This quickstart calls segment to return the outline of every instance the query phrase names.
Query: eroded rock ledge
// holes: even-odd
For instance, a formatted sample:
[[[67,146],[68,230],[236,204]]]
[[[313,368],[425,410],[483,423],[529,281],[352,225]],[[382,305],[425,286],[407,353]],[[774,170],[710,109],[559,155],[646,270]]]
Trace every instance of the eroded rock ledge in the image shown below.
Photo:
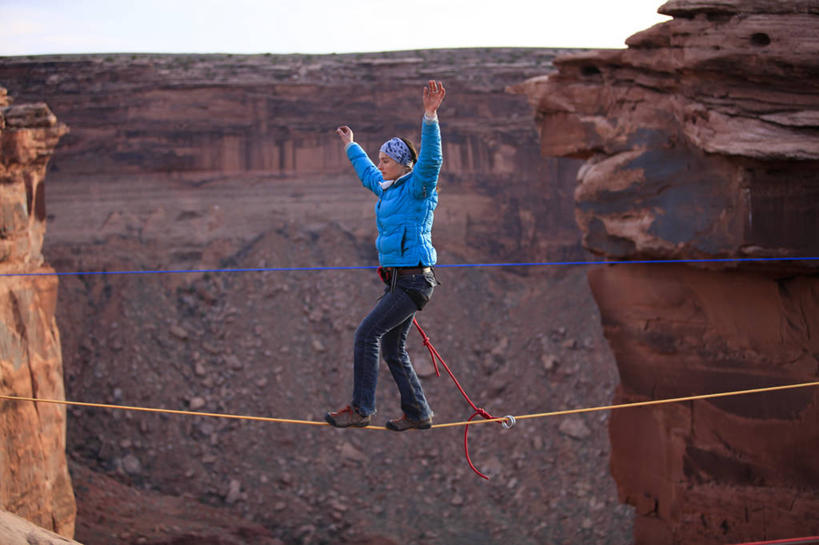
[[[815,203],[819,193],[815,174],[819,152],[819,37],[817,26],[816,2],[799,2],[792,12],[784,13],[780,2],[737,2],[673,1],[659,10],[676,18],[629,37],[628,49],[586,53],[556,58],[557,74],[530,80],[516,89],[527,94],[539,114],[543,153],[589,159],[578,179],[576,214],[588,249],[612,257],[681,257],[814,255],[819,248]]]
[[[45,226],[44,180],[47,163],[59,139],[67,130],[44,104],[11,105],[4,88],[0,88],[0,274],[0,327],[0,394],[63,400],[64,395],[60,341],[55,319],[58,280],[53,276],[36,276],[54,271],[44,263],[41,251]],[[63,406],[2,401],[0,405],[0,507],[61,535],[71,537],[74,531],[75,503],[65,458],[66,412]],[[9,274],[24,274],[29,276],[4,276]]]
[[[556,58],[557,73],[528,81],[513,90],[527,94],[536,109],[544,154],[587,159],[577,176],[576,216],[587,249],[611,259],[678,259],[760,257],[810,257],[819,255],[819,62],[819,2],[673,0],[658,10],[675,18],[630,37],[627,50],[589,52]],[[819,459],[813,454],[819,441],[819,390],[810,389],[613,413],[611,421],[612,467],[622,500],[637,507],[636,543],[727,543],[819,533]],[[617,401],[632,401],[812,381],[819,375],[819,284],[815,262],[794,262],[626,265],[601,267],[588,273],[608,340],[614,351],[622,380]]]

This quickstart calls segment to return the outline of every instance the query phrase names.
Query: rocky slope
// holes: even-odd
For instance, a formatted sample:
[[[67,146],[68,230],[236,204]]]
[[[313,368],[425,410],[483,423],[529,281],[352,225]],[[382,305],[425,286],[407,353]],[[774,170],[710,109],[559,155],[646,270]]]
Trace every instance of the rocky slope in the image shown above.
[[[132,543],[158,545],[189,543],[221,545],[282,545],[282,541],[275,538],[263,526],[243,520],[226,510],[201,505],[190,497],[175,497],[130,487],[73,462],[70,469],[77,485],[78,524],[77,535],[83,535],[83,543]]]
[[[0,87],[0,275],[0,391],[3,395],[64,399],[60,337],[55,318],[57,299],[57,279],[53,276],[35,276],[54,272],[45,262],[41,253],[45,226],[44,178],[47,164],[59,139],[67,130],[43,103],[11,105],[5,89]],[[66,412],[64,407],[3,400],[0,421],[0,506],[45,528],[69,537],[74,534],[75,505],[65,457],[66,431]]]
[[[672,0],[659,9],[675,18],[630,37],[627,50],[591,52],[556,59],[557,72],[519,86],[537,109],[543,153],[587,159],[577,175],[576,212],[586,249],[611,259],[802,257],[819,255],[819,77],[819,1]],[[612,469],[622,499],[636,507],[635,536],[636,543],[725,543],[818,534],[819,460],[813,453],[819,444],[819,390],[811,389],[618,412],[611,417]],[[819,313],[819,282],[815,260],[790,262],[626,265],[599,267],[588,274],[607,337],[616,357],[621,380],[617,401],[632,401],[812,381],[819,376],[819,346],[816,335]]]
[[[393,133],[419,134],[421,87],[430,76],[445,80],[449,94],[441,114],[445,159],[434,238],[442,264],[583,258],[571,200],[579,160],[542,158],[526,100],[506,93],[505,86],[551,70],[555,50],[445,50],[362,55],[298,56],[87,56],[0,59],[0,78],[17,96],[45,99],[72,130],[56,153],[49,179],[47,256],[60,271],[374,265],[372,198],[358,186],[333,129],[346,122],[370,152]],[[175,510],[204,503],[250,519],[284,543],[625,543],[631,534],[631,509],[619,505],[609,472],[606,415],[526,422],[507,432],[487,425],[471,432],[473,459],[493,480],[477,480],[463,460],[460,430],[401,435],[88,410],[69,410],[69,445],[80,504],[76,539],[92,544],[177,543],[190,538],[217,540]],[[314,419],[347,402],[351,385],[350,347],[355,326],[381,292],[377,278],[367,271],[62,276],[58,309],[69,398],[162,407]],[[419,318],[470,394],[491,412],[520,413],[609,403],[617,376],[582,269],[441,269],[442,286]],[[450,382],[435,377],[414,332],[410,347],[439,421],[462,420],[470,414]],[[140,495],[104,494],[108,484],[88,467],[144,493],[146,523],[125,532]],[[389,376],[379,385],[379,422],[391,417],[398,408]],[[164,521],[155,493],[176,497]],[[241,533],[243,524],[220,522],[227,532]],[[84,505],[105,505],[102,515]]]

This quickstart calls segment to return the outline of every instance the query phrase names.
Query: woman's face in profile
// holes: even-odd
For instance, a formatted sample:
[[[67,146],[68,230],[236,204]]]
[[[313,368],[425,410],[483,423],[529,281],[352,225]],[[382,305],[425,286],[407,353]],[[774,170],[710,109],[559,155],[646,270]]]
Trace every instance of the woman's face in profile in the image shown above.
[[[408,169],[394,160],[385,153],[383,152],[379,152],[379,161],[377,167],[385,180],[395,180],[408,171]]]

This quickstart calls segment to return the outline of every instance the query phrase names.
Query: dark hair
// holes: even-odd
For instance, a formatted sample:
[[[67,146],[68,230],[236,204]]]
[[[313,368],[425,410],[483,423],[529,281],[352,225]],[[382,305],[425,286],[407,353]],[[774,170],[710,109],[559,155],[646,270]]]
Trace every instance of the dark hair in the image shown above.
[[[410,151],[411,157],[414,165],[417,161],[417,152],[415,147],[411,140],[403,137],[397,137],[406,144]],[[435,192],[439,192],[439,184],[436,184]]]
[[[410,151],[412,163],[414,164],[417,162],[418,155],[415,147],[411,140],[403,137],[397,137],[406,144]]]

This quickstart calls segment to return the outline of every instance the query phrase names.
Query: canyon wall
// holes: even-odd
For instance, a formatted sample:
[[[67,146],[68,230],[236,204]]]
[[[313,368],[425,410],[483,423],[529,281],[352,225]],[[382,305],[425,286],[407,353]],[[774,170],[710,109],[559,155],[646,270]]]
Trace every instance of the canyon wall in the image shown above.
[[[58,283],[52,269],[44,262],[42,251],[45,223],[44,179],[48,162],[58,141],[67,130],[43,103],[11,105],[5,89],[0,88],[0,244],[0,329],[0,391],[3,395],[64,399],[60,337],[55,318]],[[0,426],[0,507],[65,536],[72,537],[74,530],[75,504],[65,456],[66,434],[66,410],[63,406],[25,402],[1,401]]]
[[[433,237],[442,264],[583,259],[572,196],[579,159],[543,159],[526,99],[505,93],[506,86],[552,70],[551,58],[566,51],[543,49],[468,49],[341,55],[91,55],[0,59],[0,80],[22,101],[45,100],[71,129],[54,154],[49,173],[45,256],[61,275],[57,318],[62,338],[67,396],[75,400],[317,420],[348,401],[352,384],[351,349],[355,328],[384,289],[372,270],[98,275],[98,271],[375,265],[373,199],[357,182],[334,129],[347,123],[371,155],[388,136],[420,133],[422,87],[429,78],[443,79],[448,91],[440,116],[445,156]],[[633,509],[620,504],[608,467],[607,415],[531,421],[508,431],[486,426],[470,432],[472,458],[492,481],[475,478],[463,460],[462,431],[446,429],[423,434],[388,434],[74,408],[69,409],[68,448],[78,505],[76,539],[88,545],[115,545],[229,542],[224,536],[258,535],[258,542],[467,544],[626,543],[632,532]],[[441,286],[418,318],[472,397],[490,411],[516,414],[609,403],[617,375],[582,268],[558,267],[440,269]],[[459,421],[471,414],[451,383],[435,376],[425,348],[413,333],[408,346],[439,422]],[[389,375],[379,382],[377,423],[401,414]]]
[[[420,133],[419,88],[429,77],[443,80],[450,90],[443,147],[448,162],[440,184],[457,203],[436,219],[437,236],[445,238],[443,246],[478,252],[499,260],[532,261],[547,258],[576,258],[582,255],[569,198],[578,162],[570,159],[541,160],[532,124],[520,110],[521,98],[504,94],[505,86],[551,69],[550,60],[565,49],[466,49],[333,55],[114,55],[4,58],[0,64],[0,80],[21,100],[44,100],[72,129],[53,160],[50,202],[72,199],[71,213],[55,214],[64,208],[52,205],[48,244],[80,240],[99,241],[108,236],[139,232],[147,236],[176,236],[179,255],[195,251],[185,245],[192,230],[202,240],[259,232],[270,223],[269,200],[259,192],[279,189],[283,213],[298,217],[329,200],[350,200],[345,193],[326,194],[328,180],[336,181],[350,169],[334,131],[339,124],[349,124],[365,149],[373,151],[392,133],[405,135],[417,141]],[[255,186],[233,194],[244,208],[244,225],[226,220],[218,210],[226,185],[252,179]],[[99,202],[121,199],[128,212],[101,217]],[[88,202],[78,204],[75,192],[90,192]],[[129,180],[140,179],[138,193]],[[303,181],[291,190],[287,181]],[[165,192],[162,210],[156,205]]]
[[[819,250],[819,1],[671,0],[658,10],[674,18],[628,38],[626,50],[589,52],[556,58],[557,72],[515,87],[527,95],[536,109],[544,154],[585,159],[575,192],[576,216],[586,248],[601,258],[615,260],[773,258],[815,257]],[[635,542],[639,544],[726,543],[819,534],[819,425],[819,388],[616,411],[611,417],[612,471],[622,500],[636,507]],[[607,337],[616,357],[620,380],[616,403],[815,381],[819,375],[819,271],[816,261],[786,261],[601,265],[587,274]]]

